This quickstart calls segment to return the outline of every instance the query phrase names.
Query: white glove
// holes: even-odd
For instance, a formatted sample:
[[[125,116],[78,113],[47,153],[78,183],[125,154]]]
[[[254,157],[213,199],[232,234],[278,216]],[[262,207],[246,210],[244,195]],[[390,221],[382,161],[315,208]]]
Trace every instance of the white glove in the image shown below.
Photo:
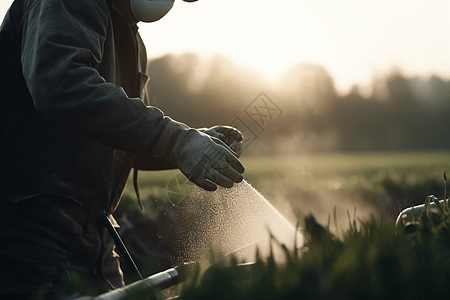
[[[206,190],[212,191],[216,189],[217,185],[228,188],[232,187],[234,183],[242,182],[243,178],[244,167],[228,146],[218,138],[205,134],[182,123],[174,121],[167,117],[165,117],[168,121],[159,136],[154,148],[154,155],[160,155],[166,157],[168,161],[176,165],[189,180]]]

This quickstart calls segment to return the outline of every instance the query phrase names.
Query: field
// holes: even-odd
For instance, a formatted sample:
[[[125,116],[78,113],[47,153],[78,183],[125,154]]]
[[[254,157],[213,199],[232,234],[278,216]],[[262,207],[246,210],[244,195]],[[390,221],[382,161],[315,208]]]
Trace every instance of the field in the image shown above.
[[[294,224],[299,214],[305,216],[312,213],[320,223],[326,224],[335,207],[339,225],[344,229],[348,227],[347,209],[353,215],[356,206],[358,219],[367,220],[373,214],[379,217],[384,210],[383,217],[395,218],[399,212],[399,207],[406,207],[424,202],[426,196],[433,194],[442,199],[444,192],[443,172],[450,170],[450,152],[378,152],[376,153],[357,153],[323,154],[274,157],[245,157],[241,159],[246,169],[243,177],[252,185],[271,203]],[[153,172],[139,172],[139,185],[141,196],[149,207],[149,211],[172,204],[175,175],[183,189],[181,172],[174,170]],[[124,195],[126,199],[135,199],[131,175]]]
[[[405,227],[394,227],[394,221],[400,208],[423,203],[431,193],[442,199],[445,193],[444,174],[450,167],[450,152],[412,152],[406,153],[361,153],[304,155],[292,157],[244,157],[242,161],[246,167],[245,178],[293,223],[299,218],[306,239],[303,248],[291,251],[283,248],[279,243],[272,241],[273,247],[285,252],[285,263],[276,263],[273,256],[259,260],[249,268],[229,267],[240,261],[218,262],[213,254],[209,263],[217,265],[204,274],[198,270],[190,274],[187,283],[159,294],[145,294],[145,299],[159,299],[179,294],[181,299],[418,299],[447,298],[450,294],[450,259],[450,209],[429,211]],[[151,173],[142,173],[139,180],[146,212],[141,214],[134,199],[135,195],[130,182],[117,214],[119,220],[146,222],[159,219],[155,215],[166,214],[180,195],[191,190],[176,170]],[[138,258],[145,248],[141,246],[137,252],[125,229],[124,237],[143,274],[148,275],[155,273],[155,258],[150,264],[154,267],[150,268]],[[140,230],[138,239],[144,240],[143,235],[149,233],[151,226]],[[144,256],[149,257],[152,252],[147,252]],[[153,242],[149,248],[159,243]],[[337,212],[334,218],[334,206]]]
[[[145,299],[159,299],[178,294],[184,299],[383,299],[391,298],[408,299],[433,299],[436,293],[444,298],[450,295],[450,259],[450,209],[435,214],[427,213],[406,228],[394,228],[394,222],[400,210],[414,204],[423,204],[429,194],[433,194],[442,199],[445,193],[444,172],[450,170],[450,152],[381,152],[368,153],[321,154],[275,157],[245,157],[241,159],[246,168],[244,178],[252,185],[293,224],[301,220],[300,226],[305,237],[305,246],[292,252],[275,243],[275,247],[285,252],[285,264],[274,263],[271,256],[258,261],[250,271],[232,268],[212,268],[207,275],[199,271],[190,275],[187,283],[157,296],[146,294]],[[121,225],[119,231],[143,275],[147,276],[173,266],[173,254],[177,252],[167,235],[161,234],[164,220],[170,220],[171,211],[193,188],[178,170],[153,172],[139,172],[139,187],[145,210],[141,212],[137,203],[131,175],[122,201],[114,215]],[[122,263],[127,284],[134,281],[137,277]],[[210,263],[214,262],[216,256],[212,254]]]

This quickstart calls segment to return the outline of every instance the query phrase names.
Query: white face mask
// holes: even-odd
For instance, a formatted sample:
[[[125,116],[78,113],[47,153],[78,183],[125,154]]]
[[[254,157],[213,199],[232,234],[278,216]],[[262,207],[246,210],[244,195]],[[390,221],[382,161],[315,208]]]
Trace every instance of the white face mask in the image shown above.
[[[134,15],[138,21],[147,22],[153,22],[158,20],[165,16],[169,12],[173,6],[175,0],[131,0],[131,5],[132,11]]]

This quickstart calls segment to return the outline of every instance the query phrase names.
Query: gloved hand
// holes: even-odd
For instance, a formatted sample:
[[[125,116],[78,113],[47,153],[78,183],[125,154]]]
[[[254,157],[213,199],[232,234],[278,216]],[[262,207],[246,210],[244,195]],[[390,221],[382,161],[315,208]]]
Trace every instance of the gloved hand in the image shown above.
[[[211,136],[219,139],[229,146],[235,153],[237,157],[240,157],[242,150],[242,146],[243,136],[241,132],[237,129],[230,126],[224,126],[218,125],[220,126],[214,126],[210,128],[202,128],[198,130]]]
[[[243,178],[244,167],[228,146],[218,138],[203,133],[184,124],[165,117],[167,122],[159,136],[156,142],[153,150],[155,155],[160,155],[166,157],[168,161],[176,165],[189,180],[206,190],[211,191],[216,190],[217,185],[229,188],[233,186],[233,183],[241,182]]]

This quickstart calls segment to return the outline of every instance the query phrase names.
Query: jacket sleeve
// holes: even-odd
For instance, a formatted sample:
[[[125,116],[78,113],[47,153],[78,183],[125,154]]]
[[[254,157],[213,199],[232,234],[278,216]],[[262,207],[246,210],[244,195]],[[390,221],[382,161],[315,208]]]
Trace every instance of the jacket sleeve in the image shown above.
[[[138,154],[149,148],[157,135],[165,124],[162,111],[154,107],[147,106],[138,98],[129,98],[122,88],[102,78],[96,68],[100,65],[104,52],[104,44],[112,23],[108,5],[105,0],[43,0],[34,2],[34,6],[29,10],[29,15],[25,22],[24,27],[21,57],[24,77],[37,110],[50,120],[71,128],[92,139],[113,148]]]

